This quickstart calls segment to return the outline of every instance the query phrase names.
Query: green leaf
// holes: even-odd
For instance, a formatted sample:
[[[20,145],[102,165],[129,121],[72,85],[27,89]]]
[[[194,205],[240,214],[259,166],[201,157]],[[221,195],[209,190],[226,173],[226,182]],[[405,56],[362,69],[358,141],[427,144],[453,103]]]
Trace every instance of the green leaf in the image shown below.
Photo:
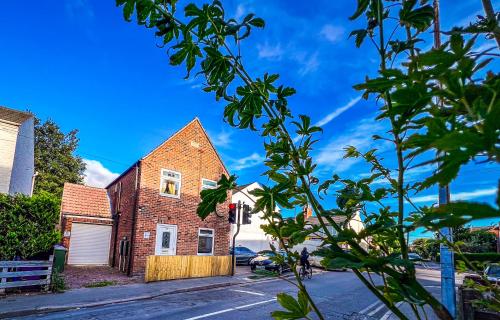
[[[263,28],[265,25],[265,21],[261,18],[255,18],[251,20],[250,19],[249,24],[250,24],[254,26],[259,28]]]
[[[353,30],[349,35],[349,39],[351,36],[355,36],[355,41],[356,47],[360,47],[363,41],[367,35],[368,33],[366,29],[359,29],[357,30]]]
[[[355,20],[356,19],[364,13],[368,7],[370,1],[368,0],[357,0],[357,8],[353,15],[350,17],[348,18],[351,20]]]
[[[212,213],[216,212],[217,205],[225,202],[228,198],[228,194],[236,185],[236,176],[233,175],[228,178],[223,174],[217,184],[217,189],[206,189],[201,192],[201,201],[198,206],[197,211],[197,215],[203,220],[207,217]]]
[[[273,318],[282,320],[289,319],[299,319],[306,318],[309,313],[310,313],[311,309],[308,302],[307,297],[302,291],[299,291],[298,296],[298,300],[289,295],[285,293],[279,293],[277,296],[277,300],[280,305],[288,311],[275,311],[271,314]]]
[[[416,1],[405,1],[405,5],[403,7],[400,11],[399,15],[401,24],[405,24],[405,25],[413,27],[420,31],[424,31],[431,25],[434,15],[432,6],[428,5],[423,6],[412,11],[413,5],[406,5],[409,4],[414,4]]]

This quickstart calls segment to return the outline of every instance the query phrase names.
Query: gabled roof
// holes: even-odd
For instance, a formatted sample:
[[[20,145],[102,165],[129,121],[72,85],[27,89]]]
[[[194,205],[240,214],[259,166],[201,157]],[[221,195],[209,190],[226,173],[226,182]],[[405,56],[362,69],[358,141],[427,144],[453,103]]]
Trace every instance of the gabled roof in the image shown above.
[[[12,123],[16,125],[20,125],[26,121],[27,120],[33,117],[33,115],[27,112],[20,111],[12,109],[2,106],[0,106],[0,121],[2,121]]]
[[[313,225],[318,225],[320,224],[318,218],[315,216],[311,216],[307,218],[306,221]],[[332,217],[335,223],[341,223],[345,222],[346,218],[346,216],[345,216],[336,215]],[[324,220],[327,226],[328,225],[330,224],[328,222],[325,218]]]
[[[61,207],[61,212],[64,214],[87,216],[105,218],[111,218],[111,212],[110,203],[106,189],[75,184],[65,182],[63,191]]]
[[[247,184],[239,185],[234,188],[233,187],[233,191],[236,192],[234,193],[242,191],[244,189],[254,183],[249,183]]]
[[[201,127],[202,131],[206,137],[215,153],[220,161],[225,171],[229,174],[229,171],[225,165],[221,157],[207,133],[198,117],[196,117],[188,123],[183,127],[177,131],[166,140],[159,145],[150,152],[137,161],[130,167],[121,174],[106,186],[106,189],[113,184],[134,167],[141,161],[145,159],[151,155],[179,134],[184,130],[194,123],[197,123]]]

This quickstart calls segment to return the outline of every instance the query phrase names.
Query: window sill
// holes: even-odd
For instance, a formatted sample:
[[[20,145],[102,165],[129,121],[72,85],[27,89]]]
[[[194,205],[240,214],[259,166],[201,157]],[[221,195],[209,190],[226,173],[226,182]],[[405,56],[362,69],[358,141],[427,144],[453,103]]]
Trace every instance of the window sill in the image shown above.
[[[180,195],[173,195],[164,193],[160,193],[159,192],[160,196],[169,198],[180,199]]]

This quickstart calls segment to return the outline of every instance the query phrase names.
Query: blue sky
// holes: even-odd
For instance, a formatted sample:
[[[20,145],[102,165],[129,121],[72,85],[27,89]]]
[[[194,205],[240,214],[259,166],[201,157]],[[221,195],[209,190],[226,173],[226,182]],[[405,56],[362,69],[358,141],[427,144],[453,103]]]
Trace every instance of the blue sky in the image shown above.
[[[200,79],[184,80],[184,69],[169,66],[166,50],[158,48],[152,31],[123,20],[121,9],[116,8],[113,0],[47,0],[43,1],[12,1],[4,3],[0,15],[0,63],[2,74],[0,81],[0,105],[18,109],[29,109],[42,119],[49,117],[56,121],[64,130],[79,129],[80,145],[78,152],[88,163],[88,183],[101,185],[155,147],[196,116],[200,118],[230,170],[238,175],[240,184],[257,180],[267,183],[260,175],[264,170],[262,140],[254,133],[233,129],[222,121],[223,106],[215,102],[212,96],[202,92]],[[323,179],[335,172],[347,177],[357,177],[367,170],[361,163],[341,160],[341,148],[353,144],[364,150],[377,146],[391,167],[390,146],[370,141],[371,134],[383,132],[387,125],[373,121],[377,108],[375,102],[362,100],[352,86],[377,71],[373,48],[367,43],[359,50],[347,37],[350,31],[359,27],[358,22],[350,22],[347,18],[355,9],[355,1],[315,1],[313,5],[300,1],[223,1],[229,13],[239,18],[252,11],[267,21],[265,30],[255,32],[242,46],[244,62],[255,76],[268,72],[280,73],[282,82],[297,89],[298,94],[292,98],[291,105],[295,114],[306,113],[324,128],[323,139],[314,152]],[[497,166],[470,164],[451,186],[452,198],[492,202],[500,172]],[[453,21],[464,24],[481,11],[480,0],[459,1],[441,0],[442,28],[448,29]],[[416,197],[420,204],[433,204],[437,190],[429,190]],[[433,168],[416,169],[410,180],[426,174]],[[476,224],[490,224],[494,221],[481,221]],[[180,0],[181,6],[188,2]]]

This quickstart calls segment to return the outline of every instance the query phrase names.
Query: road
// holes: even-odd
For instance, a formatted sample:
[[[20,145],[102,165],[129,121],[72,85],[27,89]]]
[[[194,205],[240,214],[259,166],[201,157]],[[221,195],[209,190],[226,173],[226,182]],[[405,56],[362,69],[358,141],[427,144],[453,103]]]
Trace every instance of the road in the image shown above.
[[[284,292],[295,295],[297,291],[295,286],[286,281],[279,279],[273,279],[266,282],[251,283],[243,285],[159,297],[154,299],[89,308],[29,316],[21,319],[181,319],[190,320],[205,319],[209,320],[218,319],[269,319],[272,311],[281,309],[275,298],[277,293]],[[326,272],[313,276],[311,280],[306,280],[306,285],[313,298],[327,319],[380,319],[387,320],[392,318],[386,307],[382,305],[370,291],[366,289],[352,272]],[[439,295],[439,273],[434,270],[419,271],[419,279],[433,294]],[[406,313],[410,310],[402,304],[401,309]]]

